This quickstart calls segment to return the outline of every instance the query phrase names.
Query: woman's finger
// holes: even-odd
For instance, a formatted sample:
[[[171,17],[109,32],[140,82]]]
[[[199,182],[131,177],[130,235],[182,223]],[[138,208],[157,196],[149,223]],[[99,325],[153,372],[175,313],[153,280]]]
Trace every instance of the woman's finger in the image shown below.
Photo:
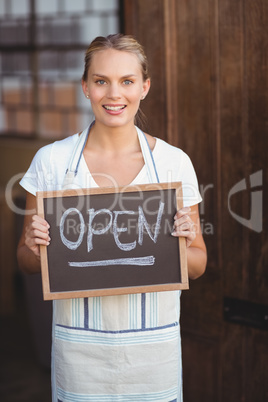
[[[176,214],[175,213],[174,220],[175,220],[179,219],[185,215],[190,214],[191,214],[191,208],[189,207],[184,207],[180,209],[179,209]]]
[[[25,243],[28,248],[32,251],[33,251],[35,255],[39,257],[40,255],[40,248],[39,250],[40,245],[43,245],[48,246],[50,243],[51,237],[50,239],[49,232],[49,224],[42,218],[37,215],[34,215],[30,224],[26,227],[25,234]]]
[[[37,238],[48,239],[49,237],[49,231],[48,227],[41,224],[39,222],[33,221],[26,227],[26,236],[33,238]]]
[[[174,229],[172,233],[173,236],[178,237],[185,237],[186,239],[186,243],[187,247],[189,247],[196,237],[196,229],[195,225],[190,216],[191,212],[191,209],[187,207],[188,208],[183,208],[178,211],[177,212],[174,218]]]
[[[50,240],[40,238],[36,238],[26,237],[25,242],[26,246],[31,249],[37,247],[35,246],[43,245],[48,246],[50,244]]]
[[[45,228],[49,228],[50,226],[47,221],[43,218],[37,215],[33,215],[32,220],[32,224],[37,225],[39,224],[40,225],[44,227]]]
[[[192,224],[193,222],[188,214],[184,215],[174,221],[174,228],[184,225],[187,227],[188,226]]]

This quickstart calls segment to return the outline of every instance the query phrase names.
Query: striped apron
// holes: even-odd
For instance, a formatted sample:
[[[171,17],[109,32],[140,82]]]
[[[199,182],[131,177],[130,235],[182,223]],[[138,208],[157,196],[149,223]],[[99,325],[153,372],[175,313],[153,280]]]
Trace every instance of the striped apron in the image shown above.
[[[53,402],[77,402],[81,401],[104,402],[114,402],[141,401],[182,402],[182,376],[180,327],[179,323],[180,311],[180,291],[125,295],[57,300],[53,301],[52,358],[52,390]],[[80,136],[70,161],[63,184],[64,188],[71,187],[77,173],[83,150],[92,124]],[[152,153],[144,133],[136,127],[149,181],[153,183],[159,181]]]

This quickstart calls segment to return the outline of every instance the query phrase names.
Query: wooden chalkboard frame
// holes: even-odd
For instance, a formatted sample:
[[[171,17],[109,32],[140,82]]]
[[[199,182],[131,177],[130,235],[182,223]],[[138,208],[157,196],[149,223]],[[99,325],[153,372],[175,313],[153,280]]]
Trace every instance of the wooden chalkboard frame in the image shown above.
[[[122,295],[122,294],[139,293],[166,291],[185,289],[189,289],[186,248],[185,238],[181,237],[175,242],[179,255],[179,266],[177,265],[173,268],[180,271],[180,281],[173,283],[166,283],[147,285],[103,288],[63,291],[51,291],[49,272],[47,246],[40,246],[41,271],[44,300],[76,298],[99,296]],[[74,196],[85,197],[97,195],[103,195],[117,193],[141,192],[175,190],[177,207],[178,210],[183,207],[183,199],[181,182],[172,182],[168,183],[147,184],[123,187],[76,189],[71,189],[55,191],[37,192],[36,198],[37,200],[37,211],[38,215],[46,219],[46,212],[44,206],[44,200],[50,198],[67,197]]]

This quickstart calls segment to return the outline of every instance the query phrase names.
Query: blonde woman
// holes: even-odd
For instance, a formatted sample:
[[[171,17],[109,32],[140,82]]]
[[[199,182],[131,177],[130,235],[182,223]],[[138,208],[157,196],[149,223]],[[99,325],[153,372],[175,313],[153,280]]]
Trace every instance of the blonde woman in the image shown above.
[[[96,120],[81,135],[77,134],[42,148],[38,151],[21,183],[27,192],[26,208],[30,211],[36,209],[35,193],[39,191],[61,189],[66,183],[80,187],[104,187],[114,185],[122,186],[155,182],[182,181],[184,192],[184,208],[178,211],[174,219],[173,236],[184,236],[186,240],[189,277],[195,279],[204,273],[206,264],[206,250],[199,223],[198,204],[201,200],[194,168],[188,156],[181,150],[170,145],[154,136],[144,133],[137,127],[140,115],[140,102],[148,95],[150,84],[147,61],[143,48],[133,37],[117,34],[94,39],[85,53],[85,66],[82,82],[83,92],[91,104]],[[163,401],[182,401],[182,377],[180,327],[180,291],[98,297],[53,301],[52,387],[53,401],[108,401]],[[39,246],[50,244],[49,224],[35,214],[29,213],[25,218],[23,231],[18,248],[18,263],[24,272],[32,273],[40,271]],[[70,160],[75,160],[75,169],[71,171]]]

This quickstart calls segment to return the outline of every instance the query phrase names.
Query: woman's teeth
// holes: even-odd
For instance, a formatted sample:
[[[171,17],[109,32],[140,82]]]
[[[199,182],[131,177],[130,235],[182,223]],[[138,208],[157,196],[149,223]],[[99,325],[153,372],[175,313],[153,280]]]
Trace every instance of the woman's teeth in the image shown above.
[[[103,106],[106,110],[117,111],[124,109],[126,106],[109,106],[105,105]]]

